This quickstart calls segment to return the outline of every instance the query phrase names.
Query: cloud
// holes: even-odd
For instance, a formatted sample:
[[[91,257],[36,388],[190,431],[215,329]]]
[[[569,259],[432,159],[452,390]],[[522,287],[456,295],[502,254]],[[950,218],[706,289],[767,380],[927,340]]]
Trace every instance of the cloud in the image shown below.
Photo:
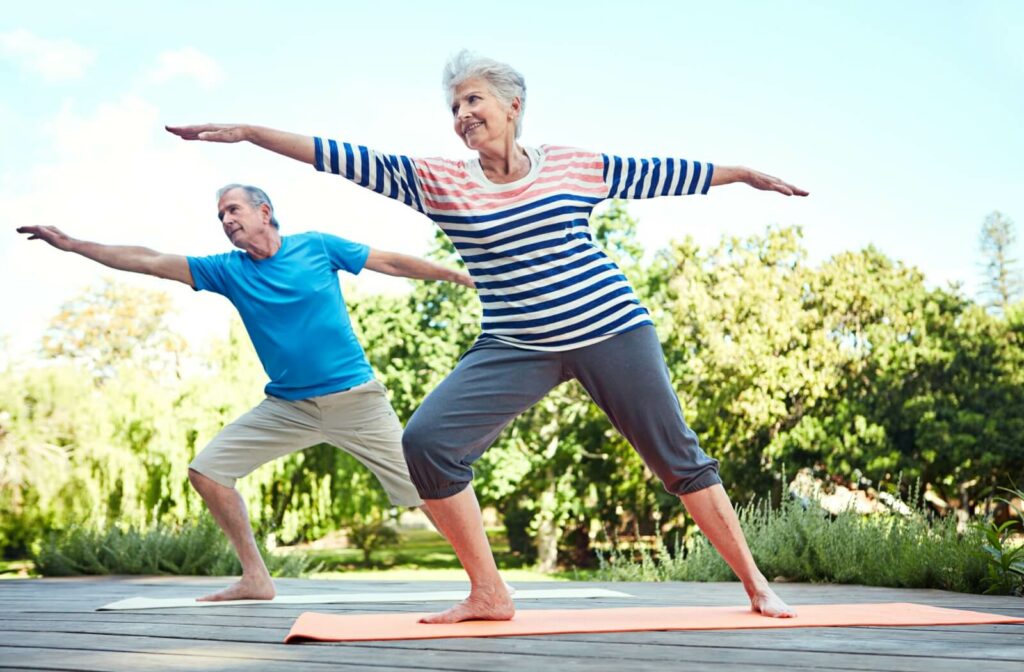
[[[81,78],[96,59],[95,52],[69,40],[43,38],[23,29],[0,33],[0,55],[19,63],[22,68],[31,73],[39,75],[49,81],[61,81]]]
[[[157,64],[147,75],[148,81],[155,83],[163,83],[171,79],[179,77],[191,78],[205,89],[210,89],[222,82],[224,78],[223,70],[217,62],[209,56],[192,47],[185,47],[175,51],[166,51],[159,55]]]
[[[201,323],[216,323],[227,311],[212,297],[194,297],[186,286],[107,269],[75,254],[63,253],[14,233],[15,225],[55,225],[76,238],[115,244],[141,245],[169,253],[209,253],[222,251],[225,245],[214,211],[214,188],[225,181],[201,147],[174,140],[163,129],[159,108],[141,97],[126,95],[82,113],[69,103],[44,126],[46,141],[39,148],[39,159],[25,167],[20,180],[0,185],[0,209],[8,226],[0,232],[0,286],[8,287],[0,303],[4,317],[0,336],[10,336],[12,350],[22,355],[33,349],[51,316],[57,313],[61,303],[106,275],[128,283],[164,290],[190,306],[188,316]]]

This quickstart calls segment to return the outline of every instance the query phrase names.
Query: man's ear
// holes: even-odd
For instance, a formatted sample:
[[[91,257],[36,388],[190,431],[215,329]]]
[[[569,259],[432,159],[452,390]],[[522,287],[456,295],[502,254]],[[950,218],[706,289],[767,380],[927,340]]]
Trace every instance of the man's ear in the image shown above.
[[[265,203],[260,203],[260,209],[262,220],[265,225],[270,225],[272,214],[269,206]]]

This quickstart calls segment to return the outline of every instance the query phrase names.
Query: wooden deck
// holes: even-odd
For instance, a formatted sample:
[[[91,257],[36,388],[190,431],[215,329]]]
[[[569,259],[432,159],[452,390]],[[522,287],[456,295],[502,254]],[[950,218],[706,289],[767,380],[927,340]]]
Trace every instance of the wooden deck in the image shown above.
[[[1001,625],[889,628],[806,628],[765,631],[690,631],[433,640],[400,642],[283,645],[283,640],[297,614],[310,610],[332,613],[427,611],[446,606],[440,603],[326,604],[314,605],[247,605],[110,612],[94,612],[95,607],[126,597],[176,597],[200,594],[226,584],[226,580],[173,577],[117,577],[0,581],[0,670],[202,670],[207,671],[357,669],[361,670],[530,671],[762,670],[803,669],[943,671],[980,670],[991,672],[1024,670],[1024,625]],[[1024,599],[941,592],[829,585],[783,584],[777,590],[793,604],[904,601],[1024,617]],[[739,584],[632,584],[515,584],[519,587],[605,587],[637,595],[633,600],[612,599],[521,601],[518,608],[584,608],[649,605],[735,605],[745,603]],[[466,585],[448,582],[419,582],[280,580],[279,594],[343,592],[455,590]]]

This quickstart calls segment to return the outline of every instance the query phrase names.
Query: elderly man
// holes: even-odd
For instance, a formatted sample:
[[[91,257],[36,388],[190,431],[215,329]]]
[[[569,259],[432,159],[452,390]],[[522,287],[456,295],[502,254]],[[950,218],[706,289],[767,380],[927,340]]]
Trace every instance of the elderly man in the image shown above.
[[[226,296],[238,310],[269,379],[264,401],[221,431],[190,465],[188,477],[237,551],[244,573],[236,584],[199,600],[271,599],[276,594],[273,583],[256,545],[244,501],[234,487],[235,481],[266,462],[324,441],[342,448],[374,472],[394,506],[422,506],[404,460],[401,441],[402,427],[353,332],[336,275],[339,269],[356,275],[364,268],[395,276],[455,282],[472,287],[470,276],[421,259],[374,249],[327,234],[312,231],[281,237],[270,199],[260,188],[232,183],[218,191],[218,215],[226,235],[239,251],[204,257],[188,257],[161,253],[142,247],[106,245],[74,239],[53,226],[24,226],[17,231],[113,268],[169,279]]]

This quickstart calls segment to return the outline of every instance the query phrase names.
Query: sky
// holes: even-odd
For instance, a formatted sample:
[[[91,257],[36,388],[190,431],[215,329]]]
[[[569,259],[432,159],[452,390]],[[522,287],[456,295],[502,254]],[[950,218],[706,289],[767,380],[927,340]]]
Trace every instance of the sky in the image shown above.
[[[64,303],[104,277],[167,291],[177,307],[173,323],[195,346],[225,334],[232,309],[225,299],[174,283],[113,271],[16,234],[17,225],[55,225],[76,238],[196,255],[229,250],[216,217],[215,191],[229,182],[258,184],[271,195],[284,233],[318,229],[380,248],[420,255],[429,248],[434,226],[420,214],[340,179],[248,145],[189,144],[163,131],[164,124],[244,122],[327,136],[411,156],[472,157],[454,133],[439,80],[446,59],[463,47],[511,64],[526,76],[527,97],[521,142],[526,145],[559,144],[629,156],[675,156],[757,168],[811,191],[807,199],[787,198],[736,185],[714,188],[709,196],[630,202],[640,241],[651,251],[690,234],[702,245],[763,232],[767,225],[800,225],[812,264],[869,245],[922,272],[932,287],[959,283],[968,296],[976,296],[981,279],[979,234],[985,215],[997,209],[1024,226],[1024,1],[947,1],[609,2],[328,2],[54,2],[7,5],[0,19],[0,345],[14,359],[31,358],[50,319]],[[406,291],[407,283],[369,273],[342,278],[345,294]],[[1020,236],[1013,256],[1024,258]]]

